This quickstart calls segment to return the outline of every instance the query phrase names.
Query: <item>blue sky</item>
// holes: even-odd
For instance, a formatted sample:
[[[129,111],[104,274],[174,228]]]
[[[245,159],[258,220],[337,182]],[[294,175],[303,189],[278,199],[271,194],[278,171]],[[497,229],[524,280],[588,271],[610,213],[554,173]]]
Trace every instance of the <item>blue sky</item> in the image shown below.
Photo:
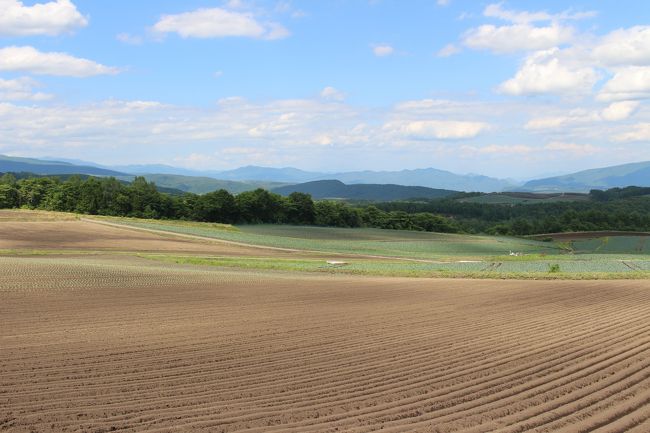
[[[512,1],[502,2],[458,0],[206,1],[102,1],[79,0],[33,1],[0,0],[0,153],[22,156],[53,156],[90,160],[106,164],[161,163],[198,169],[227,169],[249,164],[331,171],[436,167],[457,172],[521,178],[650,159],[650,9],[641,1]]]

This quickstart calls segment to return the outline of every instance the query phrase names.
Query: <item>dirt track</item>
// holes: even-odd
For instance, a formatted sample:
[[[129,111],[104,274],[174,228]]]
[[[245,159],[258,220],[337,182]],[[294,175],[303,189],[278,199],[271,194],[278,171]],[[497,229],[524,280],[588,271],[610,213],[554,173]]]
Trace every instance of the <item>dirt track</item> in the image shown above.
[[[649,432],[650,423],[650,282],[539,282],[393,279],[253,273],[170,266],[124,259],[0,258],[0,431],[277,431],[289,432],[370,431],[510,432],[539,431]]]

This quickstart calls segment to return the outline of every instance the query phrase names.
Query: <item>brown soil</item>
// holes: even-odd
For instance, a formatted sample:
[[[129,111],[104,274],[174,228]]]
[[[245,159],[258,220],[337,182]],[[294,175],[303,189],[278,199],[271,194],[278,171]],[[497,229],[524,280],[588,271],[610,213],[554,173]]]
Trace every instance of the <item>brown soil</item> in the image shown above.
[[[37,432],[87,431],[216,432],[348,432],[453,432],[592,431],[597,432],[650,431],[650,281],[580,282],[432,280],[241,272],[165,265],[127,257],[106,261],[100,258],[10,258],[0,258],[0,431]]]
[[[10,221],[0,222],[0,249],[57,250],[74,250],[160,252],[201,253],[234,256],[259,256],[270,255],[266,249],[228,244],[217,241],[190,239],[172,234],[166,235],[149,232],[142,230],[119,227],[84,221],[32,221],[22,222]],[[291,255],[290,252],[273,251],[273,256],[284,255]]]

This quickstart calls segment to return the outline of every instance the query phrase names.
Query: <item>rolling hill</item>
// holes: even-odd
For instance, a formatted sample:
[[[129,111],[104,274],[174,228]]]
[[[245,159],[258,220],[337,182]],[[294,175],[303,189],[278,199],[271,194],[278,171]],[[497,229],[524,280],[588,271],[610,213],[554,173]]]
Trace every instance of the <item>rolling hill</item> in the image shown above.
[[[260,188],[269,189],[285,185],[285,183],[257,181],[239,181],[221,180],[208,177],[198,176],[189,176],[169,174],[142,174],[147,180],[153,182],[159,187],[165,187],[198,194],[202,194],[220,189],[224,189],[233,194],[235,194]]]
[[[418,186],[407,186],[391,184],[359,184],[347,185],[340,181],[336,180],[322,180],[293,185],[285,186],[273,189],[273,192],[286,196],[294,192],[300,192],[309,194],[315,199],[336,199],[357,200],[380,201],[389,201],[402,200],[414,198],[423,198],[428,199],[446,197],[457,193],[457,191],[430,188]]]
[[[524,191],[543,192],[587,192],[592,189],[605,189],[618,187],[635,186],[650,186],[650,161],[646,161],[581,171],[567,175],[529,181],[516,190]]]

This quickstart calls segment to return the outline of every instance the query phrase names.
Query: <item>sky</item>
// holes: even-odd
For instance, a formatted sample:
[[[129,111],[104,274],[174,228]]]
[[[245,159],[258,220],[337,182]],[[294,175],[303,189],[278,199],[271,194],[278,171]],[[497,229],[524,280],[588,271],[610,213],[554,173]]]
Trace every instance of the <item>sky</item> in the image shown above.
[[[504,178],[523,179],[650,159],[650,8],[644,0],[558,1],[398,0],[240,0],[128,1],[74,0],[36,1],[0,0],[0,155],[71,158],[111,165],[159,163],[200,170],[222,170],[248,165],[297,168],[329,172],[360,170],[395,170],[434,167],[460,173],[477,173]]]

